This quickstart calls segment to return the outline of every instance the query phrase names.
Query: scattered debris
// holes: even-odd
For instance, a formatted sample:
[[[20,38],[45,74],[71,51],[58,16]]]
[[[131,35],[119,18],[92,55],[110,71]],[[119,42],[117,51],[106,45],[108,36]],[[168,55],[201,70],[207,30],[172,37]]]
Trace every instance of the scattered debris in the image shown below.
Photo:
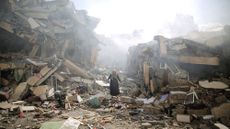
[[[177,114],[176,118],[178,122],[180,122],[191,123],[191,116],[189,115],[181,114]]]
[[[228,117],[229,119],[230,115],[230,109],[229,111],[230,107],[230,103],[224,103],[220,105],[220,106],[212,108],[211,113],[212,111],[212,114],[216,117],[214,118]]]
[[[199,81],[199,85],[204,88],[219,89],[227,89],[229,86],[226,84],[222,82],[216,81],[209,82],[208,80],[204,81]]]
[[[34,1],[26,0],[3,0],[4,4],[0,5],[3,9],[4,13],[0,12],[0,31],[1,35],[0,58],[0,128],[50,129],[107,128],[205,128],[214,126],[225,129],[230,126],[229,120],[230,118],[229,89],[230,82],[228,70],[229,59],[226,56],[226,48],[220,47],[218,51],[205,45],[191,40],[180,38],[175,38],[169,39],[159,35],[154,37],[154,40],[149,42],[130,47],[128,60],[127,73],[121,72],[122,77],[120,87],[121,95],[117,96],[111,96],[108,89],[109,85],[107,78],[109,69],[104,68],[104,72],[95,66],[100,42],[97,35],[94,31],[100,20],[90,16],[83,10],[76,10],[71,1],[67,0],[38,0]]]

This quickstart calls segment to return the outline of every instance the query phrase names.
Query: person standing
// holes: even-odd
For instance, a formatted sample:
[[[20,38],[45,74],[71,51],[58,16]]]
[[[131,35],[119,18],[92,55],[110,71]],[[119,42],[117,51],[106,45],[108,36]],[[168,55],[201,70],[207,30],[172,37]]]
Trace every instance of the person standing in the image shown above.
[[[115,70],[113,71],[112,72],[109,77],[108,79],[110,80],[110,93],[112,96],[116,96],[120,94],[119,87],[119,82],[121,81],[119,76]]]

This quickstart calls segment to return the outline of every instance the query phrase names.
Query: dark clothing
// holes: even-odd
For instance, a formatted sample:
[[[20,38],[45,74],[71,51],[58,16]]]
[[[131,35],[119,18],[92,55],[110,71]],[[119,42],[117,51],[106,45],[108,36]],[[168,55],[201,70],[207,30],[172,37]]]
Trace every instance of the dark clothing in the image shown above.
[[[116,95],[120,94],[119,87],[119,82],[117,82],[121,80],[120,79],[118,75],[114,75],[112,73],[109,77],[110,81],[110,94],[113,96],[118,96]]]

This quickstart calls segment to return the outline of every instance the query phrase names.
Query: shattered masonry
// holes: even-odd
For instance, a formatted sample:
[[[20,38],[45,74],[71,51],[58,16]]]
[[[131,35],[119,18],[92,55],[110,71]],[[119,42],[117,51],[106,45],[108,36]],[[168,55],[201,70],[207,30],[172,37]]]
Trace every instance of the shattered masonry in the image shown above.
[[[85,10],[77,10],[69,0],[3,0],[0,5],[0,76],[0,129],[64,129],[91,128],[106,129],[112,128],[117,129],[130,128],[192,128],[196,129],[203,128],[226,128],[230,127],[230,102],[229,104],[230,92],[229,87],[230,83],[229,76],[230,72],[229,65],[230,57],[228,40],[223,44],[215,48],[200,43],[194,40],[190,40],[185,38],[175,38],[169,39],[159,35],[149,42],[130,47],[127,63],[127,74],[121,73],[122,81],[120,85],[121,95],[114,97],[109,94],[109,84],[107,78],[110,70],[103,68],[97,68],[93,69],[96,63],[100,43],[94,30],[100,21],[99,19],[88,15]],[[226,36],[229,36],[229,26],[226,26]]]

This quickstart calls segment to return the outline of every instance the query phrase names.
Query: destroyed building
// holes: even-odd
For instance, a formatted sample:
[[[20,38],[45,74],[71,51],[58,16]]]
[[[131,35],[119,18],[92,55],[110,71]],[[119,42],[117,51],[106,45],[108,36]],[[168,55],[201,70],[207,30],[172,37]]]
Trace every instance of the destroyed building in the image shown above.
[[[99,23],[99,19],[89,16],[88,16],[86,11],[82,10],[76,10],[71,2],[65,1],[10,1],[4,0],[1,6],[1,25],[2,39],[1,53],[12,52],[17,52],[22,51],[21,53],[29,57],[49,57],[55,55],[62,57],[66,57],[75,61],[83,66],[90,66],[95,64],[95,59],[94,55],[96,55],[98,49],[97,46],[99,43],[93,30],[97,25]],[[15,43],[18,39],[20,43]]]
[[[100,129],[147,128],[228,128],[230,117],[229,106],[230,92],[229,87],[230,83],[229,76],[230,72],[229,65],[230,56],[229,51],[229,26],[225,26],[223,35],[218,33],[219,37],[212,40],[200,37],[193,33],[189,39],[185,38],[168,38],[159,35],[149,42],[130,47],[127,63],[127,73],[120,72],[121,76],[120,88],[121,94],[115,97],[109,94],[109,88],[108,77],[111,70],[97,66],[97,61],[98,53],[101,45],[105,45],[100,38],[106,39],[112,43],[111,39],[103,38],[95,33],[95,29],[101,20],[88,15],[87,11],[76,9],[71,1],[67,0],[2,0],[0,6],[0,113],[0,129],[75,129],[96,128]],[[204,44],[216,41],[222,41],[223,43],[214,47]],[[118,68],[119,60],[112,65]],[[119,52],[118,49],[111,48],[114,52]],[[115,55],[104,55],[108,58]],[[102,60],[105,62],[109,60]]]
[[[127,71],[130,77],[134,78],[142,92],[146,96],[154,96],[154,104],[158,105],[159,103],[167,103],[170,105],[164,104],[162,105],[173,109],[175,114],[181,114],[181,104],[183,104],[182,113],[187,115],[183,116],[176,116],[177,120],[191,123],[190,115],[202,116],[211,112],[216,117],[214,112],[217,111],[212,107],[222,104],[230,104],[226,101],[216,100],[221,97],[219,96],[229,98],[229,92],[228,88],[229,84],[229,72],[228,63],[229,57],[227,52],[229,48],[225,46],[230,42],[219,43],[218,47],[214,48],[204,44],[196,42],[192,40],[181,38],[176,38],[168,39],[159,35],[154,37],[154,40],[149,42],[130,47],[129,51]],[[229,117],[229,113],[225,112],[223,117]],[[227,107],[223,108],[220,110],[228,111]],[[160,96],[160,100],[155,100]]]

